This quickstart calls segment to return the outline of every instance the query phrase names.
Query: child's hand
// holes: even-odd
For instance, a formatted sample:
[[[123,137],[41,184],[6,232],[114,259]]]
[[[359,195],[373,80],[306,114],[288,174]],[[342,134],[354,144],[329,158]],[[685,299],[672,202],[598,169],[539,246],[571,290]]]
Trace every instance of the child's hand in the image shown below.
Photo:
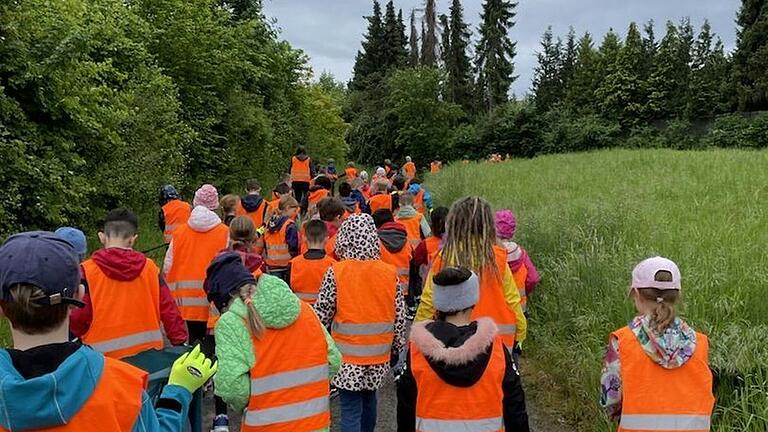
[[[212,364],[211,360],[207,358],[204,354],[200,352],[200,345],[197,345],[192,351],[184,354],[175,361],[172,367],[168,382],[172,385],[177,385],[187,389],[191,393],[193,393],[204,385],[215,373],[218,367],[218,362]]]

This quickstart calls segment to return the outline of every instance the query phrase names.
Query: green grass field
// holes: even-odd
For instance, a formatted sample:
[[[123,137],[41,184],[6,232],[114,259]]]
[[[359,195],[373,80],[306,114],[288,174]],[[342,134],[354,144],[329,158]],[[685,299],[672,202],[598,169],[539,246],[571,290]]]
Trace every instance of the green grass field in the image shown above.
[[[496,208],[512,208],[519,217],[518,240],[530,253],[542,273],[542,283],[531,300],[533,307],[526,350],[536,368],[542,370],[563,389],[562,405],[556,407],[585,432],[611,430],[598,405],[601,363],[608,332],[627,324],[635,312],[626,297],[631,269],[640,259],[657,254],[672,258],[680,264],[684,283],[682,315],[696,328],[710,335],[712,348],[710,358],[719,380],[714,431],[768,431],[768,349],[764,339],[768,331],[768,304],[764,296],[768,282],[766,247],[768,240],[766,202],[768,195],[768,152],[727,151],[683,152],[664,150],[635,151],[615,150],[592,153],[550,156],[498,164],[456,165],[429,179],[427,185],[439,203],[445,204],[465,195],[478,195],[489,199]]]

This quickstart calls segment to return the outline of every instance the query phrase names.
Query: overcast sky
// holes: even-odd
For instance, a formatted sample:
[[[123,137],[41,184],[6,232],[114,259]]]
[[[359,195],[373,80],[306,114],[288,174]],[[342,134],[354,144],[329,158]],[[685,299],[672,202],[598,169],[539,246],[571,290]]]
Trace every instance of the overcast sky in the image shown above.
[[[565,35],[572,24],[578,35],[590,30],[598,44],[610,27],[624,35],[630,21],[641,23],[653,19],[657,24],[657,37],[662,38],[664,31],[664,22],[669,19],[676,22],[688,15],[697,28],[708,18],[714,30],[723,40],[727,49],[732,49],[735,44],[735,16],[741,2],[737,0],[520,0],[516,25],[510,34],[518,43],[516,69],[519,78],[513,85],[513,91],[520,96],[529,91],[541,35],[550,24],[557,35]],[[365,0],[264,0],[265,14],[276,19],[282,37],[309,54],[315,75],[328,70],[339,79],[346,81],[350,78],[356,52],[360,49],[360,43],[368,23],[362,18],[372,12],[372,1]],[[482,0],[464,0],[465,16],[476,34]],[[406,18],[412,9],[423,6],[423,0],[395,0],[396,7],[402,8]],[[437,0],[439,13],[447,12],[451,0]]]

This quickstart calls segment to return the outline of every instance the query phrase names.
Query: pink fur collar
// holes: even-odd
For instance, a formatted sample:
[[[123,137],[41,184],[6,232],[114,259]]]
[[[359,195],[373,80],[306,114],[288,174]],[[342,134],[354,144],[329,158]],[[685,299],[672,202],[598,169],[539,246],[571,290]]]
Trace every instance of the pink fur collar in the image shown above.
[[[410,335],[410,339],[419,349],[425,356],[434,361],[441,361],[448,365],[453,366],[468,364],[487,349],[487,348],[493,341],[498,332],[496,324],[489,318],[481,318],[477,320],[477,332],[467,340],[462,346],[454,348],[445,346],[445,344],[436,338],[426,329],[426,325],[433,321],[426,321],[413,324]]]

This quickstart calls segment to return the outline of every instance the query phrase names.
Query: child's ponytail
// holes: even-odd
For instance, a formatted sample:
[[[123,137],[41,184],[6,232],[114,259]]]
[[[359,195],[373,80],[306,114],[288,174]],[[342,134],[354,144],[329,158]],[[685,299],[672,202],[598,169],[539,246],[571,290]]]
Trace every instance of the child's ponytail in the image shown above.
[[[261,317],[252,302],[251,297],[256,290],[256,286],[252,284],[246,284],[241,287],[239,293],[240,299],[245,303],[247,310],[247,324],[250,334],[258,339],[262,336],[265,330],[265,325]]]
[[[643,300],[653,305],[651,308],[651,325],[654,331],[660,334],[672,325],[676,317],[676,313],[675,304],[679,298],[679,290],[661,290],[653,288],[646,288],[642,289],[637,289]]]

